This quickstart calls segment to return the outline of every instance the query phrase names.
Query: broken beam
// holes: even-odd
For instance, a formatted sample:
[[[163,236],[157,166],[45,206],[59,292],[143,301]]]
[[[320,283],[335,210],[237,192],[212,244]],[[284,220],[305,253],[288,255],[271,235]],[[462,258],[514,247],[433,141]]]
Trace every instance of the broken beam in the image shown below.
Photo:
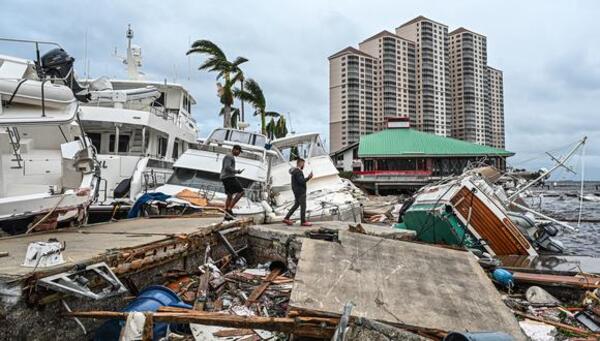
[[[583,289],[593,289],[600,288],[600,278],[588,276],[566,276],[560,275],[540,274],[520,272],[513,272],[513,278],[515,282],[530,283],[541,285],[558,286],[564,286],[575,287]]]
[[[266,276],[262,283],[258,287],[253,290],[247,301],[246,305],[249,305],[256,302],[262,295],[264,292],[273,281],[281,274],[282,270],[283,269],[277,268],[275,268]]]
[[[242,329],[255,329],[280,332],[297,335],[296,336],[319,338],[331,338],[339,319],[319,318],[283,318],[251,316],[240,316],[223,314],[205,313],[181,313],[160,312],[151,314],[154,322],[185,323],[189,323],[218,326]],[[101,311],[92,311],[88,312],[76,312],[66,313],[64,316],[84,318],[109,319],[127,319],[128,313],[123,312]]]
[[[518,316],[535,321],[536,321],[551,325],[563,330],[579,335],[586,336],[593,336],[600,337],[600,333],[593,333],[593,332],[555,321],[550,320],[541,318],[513,310],[513,313]]]

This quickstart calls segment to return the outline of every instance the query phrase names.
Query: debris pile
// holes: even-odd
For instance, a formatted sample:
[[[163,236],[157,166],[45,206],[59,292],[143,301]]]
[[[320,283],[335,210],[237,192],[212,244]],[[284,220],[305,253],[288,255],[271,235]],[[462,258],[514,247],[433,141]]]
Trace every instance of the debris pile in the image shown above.
[[[248,268],[242,258],[235,262],[220,268],[211,263],[201,266],[199,271],[193,275],[180,271],[172,271],[166,274],[165,286],[172,290],[185,302],[194,306],[196,310],[256,316],[279,317],[285,316],[293,282],[292,275],[281,262],[275,262],[260,264],[255,268]]]
[[[190,273],[180,270],[172,270],[162,275],[164,286],[174,292],[184,304],[176,306],[160,306],[152,318],[157,319],[163,318],[172,319],[169,330],[162,330],[160,337],[167,336],[167,339],[183,339],[192,337],[196,340],[253,340],[270,339],[276,336],[277,331],[269,331],[250,327],[257,326],[274,318],[282,318],[286,316],[293,283],[293,275],[282,261],[274,261],[259,265],[253,268],[247,266],[246,260],[239,256],[234,259],[233,255],[216,264],[211,258],[207,257],[204,265],[200,266],[196,272]],[[189,329],[174,324],[180,318],[188,319]],[[138,328],[142,334],[144,328]]]
[[[494,280],[509,292],[503,298],[506,304],[520,320],[520,325],[523,331],[533,340],[562,340],[574,337],[584,337],[594,341],[600,338],[600,277],[588,274],[582,275],[570,276],[547,274],[523,273],[516,272],[508,274],[512,277],[499,280],[498,273],[505,273],[504,269],[496,269],[493,276]],[[553,295],[546,290],[553,291]]]

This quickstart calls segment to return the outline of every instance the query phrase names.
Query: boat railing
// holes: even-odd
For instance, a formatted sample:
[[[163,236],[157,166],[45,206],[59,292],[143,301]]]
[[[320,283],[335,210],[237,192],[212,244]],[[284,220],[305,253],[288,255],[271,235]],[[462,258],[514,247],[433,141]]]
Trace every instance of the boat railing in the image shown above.
[[[191,147],[192,149],[214,153],[227,154],[231,152],[231,147],[227,145],[213,144],[202,144]],[[263,153],[264,155],[264,151],[256,150],[250,150],[250,148],[246,148],[247,151],[243,151],[238,157],[254,160],[260,161],[264,160]]]
[[[151,190],[167,183],[167,179],[168,180],[172,173],[167,171],[160,171],[152,169],[142,172],[142,175],[144,180],[143,185],[145,191]]]
[[[209,201],[214,198],[216,193],[225,193],[224,185],[206,184],[202,184],[193,187],[197,188],[199,194],[205,197]],[[255,188],[244,188],[244,196],[250,200],[256,202],[260,202],[262,197],[262,193],[264,193],[264,188],[261,186],[251,186]]]

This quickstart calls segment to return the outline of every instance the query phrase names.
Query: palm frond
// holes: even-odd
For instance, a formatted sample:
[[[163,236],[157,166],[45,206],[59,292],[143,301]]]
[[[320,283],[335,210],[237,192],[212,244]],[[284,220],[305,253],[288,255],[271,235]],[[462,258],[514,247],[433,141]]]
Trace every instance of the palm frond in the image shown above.
[[[243,71],[238,69],[238,72],[237,70],[232,78],[232,80],[235,82],[243,82],[244,80],[244,76]]]
[[[244,90],[251,95],[252,99],[248,101],[258,110],[264,111],[266,106],[266,101],[262,90],[257,82],[253,79],[247,79],[244,83]]]
[[[234,61],[230,64],[236,68],[238,68],[240,64],[242,64],[248,61],[248,59],[244,57],[239,56],[234,59]]]
[[[233,91],[234,96],[239,99],[245,102],[253,103],[254,98],[251,94],[244,90],[242,90],[238,88],[234,88]]]
[[[277,117],[281,116],[281,114],[273,111],[267,111],[266,113],[265,111],[265,116],[270,117]]]
[[[213,57],[207,59],[199,66],[199,70],[203,70],[214,71],[218,69],[221,64],[221,60],[217,58]]]
[[[219,58],[217,59],[222,59],[226,60],[227,59],[224,53],[217,45],[212,42],[208,40],[197,40],[191,45],[190,49],[186,54],[188,55],[192,53],[197,53],[206,54]]]

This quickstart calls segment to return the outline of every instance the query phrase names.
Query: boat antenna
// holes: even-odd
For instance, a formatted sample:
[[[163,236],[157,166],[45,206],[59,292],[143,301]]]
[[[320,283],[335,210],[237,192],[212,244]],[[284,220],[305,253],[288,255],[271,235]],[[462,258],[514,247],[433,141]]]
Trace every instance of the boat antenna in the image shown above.
[[[88,31],[87,27],[85,32],[84,49],[84,65],[85,75],[85,79],[89,79],[89,70],[88,51]]]
[[[126,37],[128,41],[127,54],[126,65],[127,63],[128,76],[130,80],[138,80],[138,73],[136,60],[134,60],[134,56],[132,48],[132,40],[134,36],[134,33],[132,29],[130,23],[126,32]]]
[[[583,206],[584,185],[585,179],[585,166],[584,162],[585,158],[584,159],[585,153],[585,145],[584,145],[581,150],[581,181],[580,185],[579,204],[579,211],[577,223],[577,228],[580,228],[582,216]]]
[[[587,137],[588,136],[584,136],[571,150],[566,156],[560,159],[553,157],[555,156],[550,155],[551,157],[556,163],[550,170],[546,172],[542,172],[539,177],[531,181],[517,190],[511,195],[508,198],[509,203],[513,203],[513,201],[517,198],[519,194],[523,192],[546,177],[558,168],[562,167],[572,172],[574,171],[569,167],[564,164],[568,161],[580,147],[586,143]]]
[[[189,54],[187,55],[188,71],[187,69],[188,73],[187,80],[190,81],[191,79],[191,54]],[[188,47],[191,46],[191,38],[192,37],[188,36]]]

